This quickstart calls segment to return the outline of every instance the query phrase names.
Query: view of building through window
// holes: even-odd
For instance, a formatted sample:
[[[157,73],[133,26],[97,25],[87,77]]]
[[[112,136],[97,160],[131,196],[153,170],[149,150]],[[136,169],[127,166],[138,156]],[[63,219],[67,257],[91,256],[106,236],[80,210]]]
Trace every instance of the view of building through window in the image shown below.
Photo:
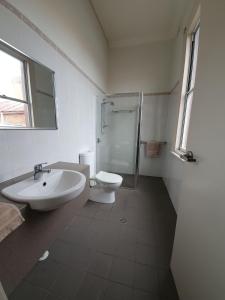
[[[0,73],[0,126],[27,127],[29,121],[28,106],[26,96],[25,80],[24,65],[23,61],[12,56],[0,50],[0,66],[1,64]]]
[[[22,104],[24,103],[14,101],[6,100],[0,98],[0,126],[7,126],[26,127],[28,123],[29,125],[28,113],[27,104]]]

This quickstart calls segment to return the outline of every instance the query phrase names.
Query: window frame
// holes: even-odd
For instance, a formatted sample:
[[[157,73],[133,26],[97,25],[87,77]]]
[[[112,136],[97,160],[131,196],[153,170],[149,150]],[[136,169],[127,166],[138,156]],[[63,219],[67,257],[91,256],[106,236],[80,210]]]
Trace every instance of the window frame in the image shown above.
[[[8,46],[4,41],[3,43],[0,39],[0,50],[22,62],[23,66],[23,79],[25,91],[25,100],[20,99],[12,97],[2,94],[0,94],[0,99],[2,99],[20,103],[27,105],[27,115],[28,119],[27,122],[27,126],[5,126],[1,126],[0,124],[0,129],[28,129],[32,127],[33,119],[31,95],[30,89],[29,70],[29,63],[30,59],[22,53],[17,50],[12,48],[12,46]]]
[[[181,96],[181,101],[180,105],[178,122],[176,140],[175,147],[175,151],[179,154],[183,154],[187,153],[187,140],[186,140],[185,146],[186,147],[182,147],[183,142],[186,135],[187,139],[189,130],[190,121],[193,95],[195,88],[195,80],[192,87],[192,83],[193,75],[196,79],[196,68],[193,72],[193,66],[195,55],[197,55],[197,59],[198,61],[199,38],[198,39],[198,45],[197,49],[195,48],[196,44],[196,37],[200,30],[200,14],[199,10],[188,33],[186,41],[186,46],[185,59],[183,80]],[[190,110],[187,116],[188,111],[187,108],[190,103]],[[185,131],[185,126],[187,126],[187,132],[185,136]],[[188,97],[192,97],[191,99]]]

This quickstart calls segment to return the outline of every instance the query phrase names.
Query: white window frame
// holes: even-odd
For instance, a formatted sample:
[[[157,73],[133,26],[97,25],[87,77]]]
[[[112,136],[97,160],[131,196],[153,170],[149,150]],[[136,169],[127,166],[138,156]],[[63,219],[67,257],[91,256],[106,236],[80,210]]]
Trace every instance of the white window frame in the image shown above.
[[[0,99],[3,99],[11,101],[16,102],[22,103],[27,105],[28,115],[28,121],[27,119],[28,126],[27,126],[23,128],[28,128],[32,127],[32,120],[33,118],[32,113],[32,109],[31,96],[30,89],[29,68],[29,58],[24,55],[20,52],[15,49],[15,50],[10,46],[0,41],[0,50],[19,60],[23,63],[23,78],[25,90],[25,99],[19,99],[15,98],[5,95],[0,94]],[[0,124],[0,129],[9,128],[22,128],[15,126],[11,127],[7,126],[1,126]]]
[[[192,69],[193,63],[193,59],[195,52],[194,53],[195,42],[195,38],[196,34],[200,28],[200,10],[199,8],[192,24],[189,29],[187,35],[186,47],[185,58],[184,70],[182,88],[180,105],[178,122],[176,139],[175,148],[175,152],[179,154],[183,154],[187,153],[187,140],[184,147],[182,147],[183,139],[188,136],[189,127],[190,123],[192,100],[188,99],[188,95],[193,94],[194,93],[195,83],[192,88],[190,88],[191,78],[196,75],[196,69],[194,74]],[[189,105],[189,109],[187,109],[187,103]],[[185,126],[186,128],[185,133],[184,130]],[[190,103],[187,101],[191,101]],[[197,57],[198,59],[198,52]]]

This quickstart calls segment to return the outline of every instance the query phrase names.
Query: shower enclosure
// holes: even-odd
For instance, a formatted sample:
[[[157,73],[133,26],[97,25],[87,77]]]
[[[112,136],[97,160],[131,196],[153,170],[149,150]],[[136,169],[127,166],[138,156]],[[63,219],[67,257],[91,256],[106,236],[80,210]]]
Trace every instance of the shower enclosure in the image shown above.
[[[123,187],[131,188],[135,188],[137,183],[139,162],[140,134],[141,111],[142,101],[142,93],[125,93],[121,94],[116,94],[107,96],[103,98],[97,98],[96,113],[97,118],[96,123],[97,146],[96,147],[97,157],[96,170],[97,172],[101,170],[114,173],[119,174],[123,177]]]

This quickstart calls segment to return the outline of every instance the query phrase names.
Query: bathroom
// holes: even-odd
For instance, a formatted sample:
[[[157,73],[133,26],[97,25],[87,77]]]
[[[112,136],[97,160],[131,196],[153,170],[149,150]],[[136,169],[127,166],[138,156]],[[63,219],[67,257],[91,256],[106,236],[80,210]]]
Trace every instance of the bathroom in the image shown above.
[[[26,117],[21,124],[7,122],[2,108],[0,112],[0,240],[0,299],[57,299],[101,299],[219,300],[225,298],[224,277],[225,272],[223,235],[224,231],[224,129],[224,87],[225,67],[224,63],[225,43],[223,29],[225,25],[225,4],[223,0],[173,0],[165,1],[143,0],[76,0],[56,1],[0,0],[0,67],[0,103],[22,103]],[[22,62],[20,70],[24,70],[23,92],[31,101],[18,100],[5,89],[5,82],[13,69],[6,64],[6,56]],[[40,93],[41,88],[32,84],[32,66],[41,76],[41,84],[46,90]],[[43,193],[43,188],[50,193],[55,189],[54,202]],[[29,185],[22,195],[14,192],[23,184]],[[42,106],[37,105],[35,93],[42,94]],[[15,212],[17,225],[9,221]],[[47,98],[53,100],[45,108]],[[62,178],[62,183],[56,184],[58,178]],[[26,195],[35,192],[32,199]],[[33,188],[35,183],[40,184],[39,188]],[[67,188],[66,195],[61,191]]]

